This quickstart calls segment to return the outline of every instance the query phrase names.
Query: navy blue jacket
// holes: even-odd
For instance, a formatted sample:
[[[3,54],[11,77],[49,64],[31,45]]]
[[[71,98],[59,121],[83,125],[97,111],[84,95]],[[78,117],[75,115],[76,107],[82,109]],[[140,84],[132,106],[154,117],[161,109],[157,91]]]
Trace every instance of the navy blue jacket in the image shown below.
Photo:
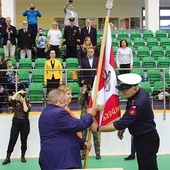
[[[77,132],[85,130],[88,127],[92,124],[93,120],[91,114],[87,114],[81,119],[77,119],[72,117],[65,109],[52,105],[47,105],[42,112],[39,119],[39,129],[41,144],[40,156],[39,161],[42,170],[53,170],[71,168],[80,168],[82,167],[81,162],[80,149],[83,149],[84,144],[85,140],[80,138],[77,136]]]
[[[150,101],[150,98],[147,92],[140,88],[136,94],[130,98],[128,98],[126,109],[126,110],[124,114],[121,119],[113,123],[115,127],[117,130],[121,130],[127,128],[129,129],[130,134],[136,137],[146,134],[152,131],[156,128],[156,125],[154,121],[154,116]]]

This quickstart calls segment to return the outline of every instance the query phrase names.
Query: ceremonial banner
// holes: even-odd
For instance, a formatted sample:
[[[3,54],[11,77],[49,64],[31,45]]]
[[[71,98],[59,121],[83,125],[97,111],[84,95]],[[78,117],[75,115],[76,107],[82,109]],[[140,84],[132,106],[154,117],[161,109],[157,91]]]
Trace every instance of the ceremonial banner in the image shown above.
[[[98,87],[97,102],[96,100],[97,107],[101,110],[99,114],[97,114],[96,119],[98,121],[99,125],[104,125],[109,123],[110,122],[111,122],[120,116],[120,112],[119,101],[118,91],[115,87],[117,83],[116,75],[114,58],[114,54],[112,45],[111,30],[109,22],[108,25],[109,23],[108,27],[106,39],[104,55],[103,58],[102,67],[98,67],[96,73],[97,74],[99,68],[101,70],[100,73],[101,73],[100,76]],[[93,104],[93,98],[96,85],[95,86],[97,75],[96,76],[94,82],[92,91],[91,98],[89,102],[89,106],[90,108]]]

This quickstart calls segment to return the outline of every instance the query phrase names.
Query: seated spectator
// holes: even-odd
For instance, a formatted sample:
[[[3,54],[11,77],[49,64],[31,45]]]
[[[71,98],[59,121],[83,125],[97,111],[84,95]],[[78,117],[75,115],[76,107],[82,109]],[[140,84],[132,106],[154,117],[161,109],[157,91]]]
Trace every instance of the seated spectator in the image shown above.
[[[7,65],[7,83],[9,84],[10,83],[14,83],[14,69],[13,71],[14,68],[12,64],[12,60],[11,59],[7,59],[6,63]]]
[[[36,39],[37,54],[37,58],[46,58],[46,46],[47,40],[46,36],[43,35],[43,29],[41,28],[39,28],[38,33]]]

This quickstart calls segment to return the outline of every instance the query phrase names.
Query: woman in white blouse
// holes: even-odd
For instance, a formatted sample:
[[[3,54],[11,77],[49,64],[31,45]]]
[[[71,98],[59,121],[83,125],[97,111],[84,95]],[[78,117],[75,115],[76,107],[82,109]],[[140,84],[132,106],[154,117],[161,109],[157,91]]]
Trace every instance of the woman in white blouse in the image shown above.
[[[59,49],[61,48],[62,40],[62,35],[60,30],[59,30],[57,22],[54,21],[52,24],[52,26],[50,30],[48,31],[47,38],[47,43],[49,50],[55,50],[56,54],[57,59],[59,56]]]
[[[133,67],[133,56],[131,48],[128,47],[128,44],[126,40],[124,39],[123,38],[120,42],[120,47],[117,51],[116,58],[116,63],[118,68],[131,68]],[[125,70],[119,70],[120,75],[121,74],[130,73],[130,69],[129,70],[127,69]]]

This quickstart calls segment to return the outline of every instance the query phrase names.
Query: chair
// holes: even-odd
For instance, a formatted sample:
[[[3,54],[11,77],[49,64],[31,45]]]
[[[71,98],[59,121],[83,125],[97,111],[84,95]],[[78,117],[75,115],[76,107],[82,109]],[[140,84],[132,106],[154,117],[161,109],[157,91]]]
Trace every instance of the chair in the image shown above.
[[[165,50],[165,56],[169,58],[170,58],[170,46],[167,46]]]
[[[140,68],[140,62],[139,58],[135,57],[133,57],[133,68]]]
[[[128,47],[131,48],[133,55],[133,57],[137,57],[136,49],[133,47]]]
[[[133,47],[137,49],[137,48],[141,46],[145,46],[145,40],[141,38],[134,38],[133,43],[134,41]]]
[[[118,39],[120,40],[124,39],[129,38],[129,36],[127,30],[119,30],[118,33]]]
[[[71,87],[72,91],[72,97],[73,99],[78,97],[78,95],[80,92],[80,87],[78,83],[76,82],[70,82],[66,84],[70,87]]]
[[[43,96],[44,88],[42,84],[40,83],[31,83],[28,88],[29,98],[30,102],[33,103],[43,103]]]
[[[77,69],[79,64],[78,61],[78,59],[76,58],[67,58],[66,61],[66,68],[69,69]]]
[[[18,71],[19,79],[20,77],[20,82],[25,83],[23,84],[28,84],[29,82],[29,71]]]
[[[119,41],[118,40],[113,38],[112,40],[112,44],[113,46],[117,46],[118,48],[119,44],[118,46]]]
[[[0,55],[3,56],[4,56],[4,49],[2,48],[0,48]]]
[[[115,58],[116,56],[116,54],[119,47],[115,46],[113,46],[114,56]]]
[[[155,61],[153,57],[143,57],[142,62],[142,67],[145,68],[155,68],[156,64],[155,65]]]
[[[103,36],[103,30],[97,30],[97,38],[101,38],[99,37]]]
[[[151,47],[158,46],[158,40],[155,38],[149,38],[145,41],[147,42],[147,46],[149,49],[150,50],[153,48]]]
[[[67,70],[67,82],[78,82],[78,76],[76,71],[73,71]]]
[[[116,35],[114,31],[111,32],[111,37],[115,39],[116,37]]]
[[[161,75],[160,70],[147,70],[147,78],[151,85],[153,85],[155,81],[161,81]]]
[[[160,38],[160,44],[163,49],[164,51],[168,45],[169,47],[170,45],[170,38]]]
[[[44,81],[44,71],[35,71],[35,69],[32,73],[32,82],[35,83],[42,83],[43,85]]]
[[[44,58],[38,58],[36,59],[35,60],[35,69],[44,69],[45,61],[48,59]]]
[[[164,86],[164,82],[162,81],[156,81],[154,82],[153,91],[158,91],[163,90]],[[168,84],[166,82],[165,84],[165,88],[168,88]]]
[[[144,57],[149,57],[150,56],[149,49],[148,47],[138,47],[137,50],[137,55],[140,60]]]
[[[160,57],[157,59],[157,63],[158,67],[163,68],[169,68],[170,62],[168,57]]]
[[[31,69],[32,67],[32,60],[29,58],[21,58],[19,61],[19,68],[22,69]]]
[[[43,30],[43,35],[46,36],[48,35],[48,30]]]
[[[136,30],[132,30],[130,33],[130,37],[133,41],[135,38],[141,38],[141,34],[140,31]]]
[[[141,82],[140,81],[139,86],[145,90],[150,96],[151,94],[151,86],[149,82]]]
[[[152,47],[151,51],[151,55],[156,61],[158,58],[159,57],[163,57],[164,56],[164,52],[162,47],[159,46],[155,47],[157,46],[153,47]]]
[[[166,38],[166,31],[162,30],[156,30],[155,35],[155,39],[156,37],[158,41],[159,40],[162,38]]]
[[[165,70],[165,80],[168,85],[170,85],[170,70]]]
[[[154,38],[154,35],[152,30],[144,30],[143,33],[143,37],[146,41],[148,38]]]

